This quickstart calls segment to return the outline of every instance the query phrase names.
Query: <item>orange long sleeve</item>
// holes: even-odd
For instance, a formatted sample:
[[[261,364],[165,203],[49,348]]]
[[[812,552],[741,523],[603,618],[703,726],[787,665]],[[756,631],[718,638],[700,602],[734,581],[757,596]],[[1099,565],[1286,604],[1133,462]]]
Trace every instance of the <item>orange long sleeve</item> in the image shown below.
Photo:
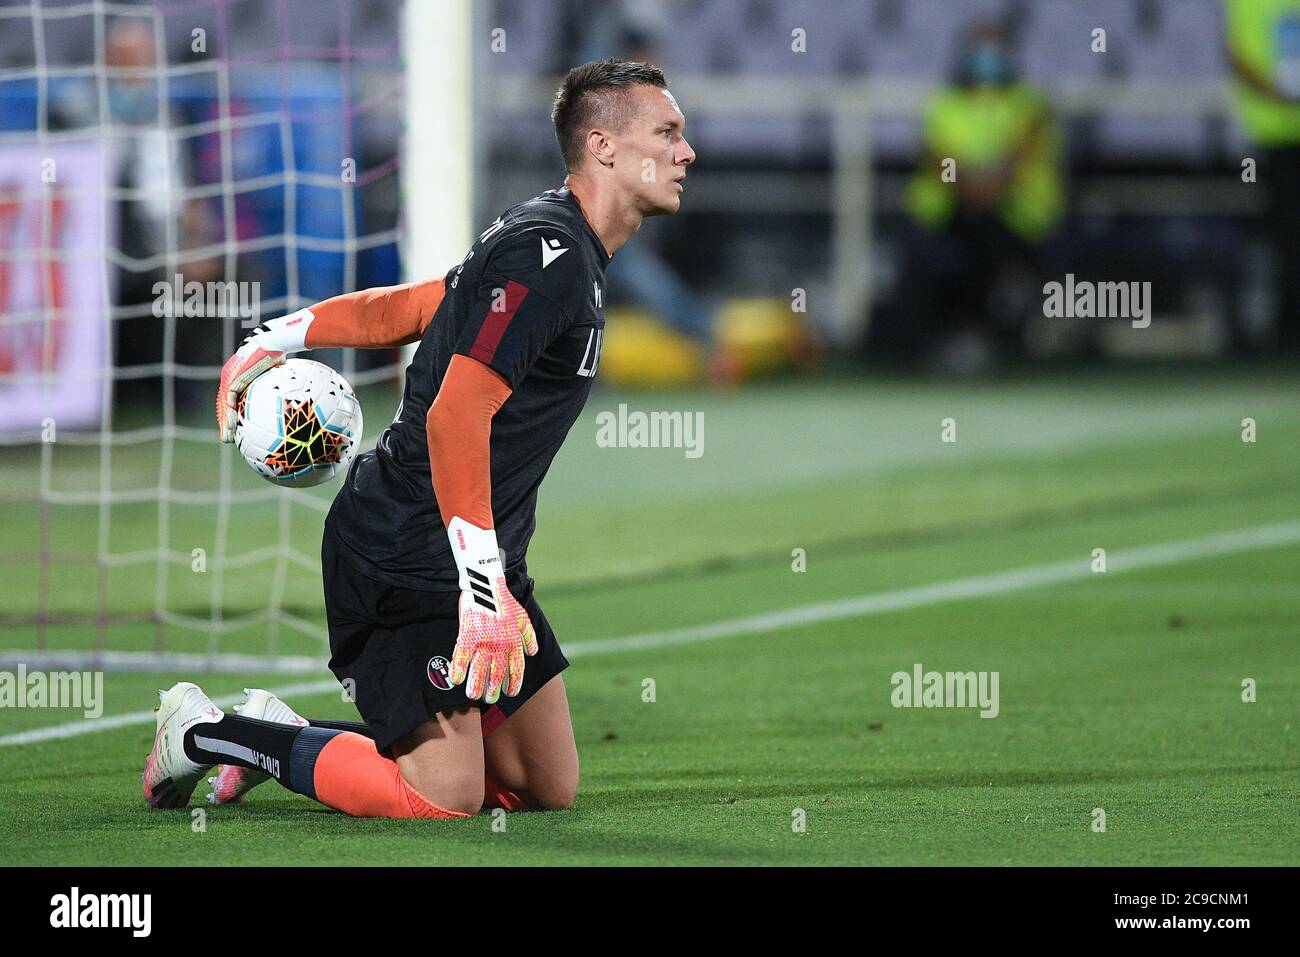
[[[457,516],[483,529],[493,529],[490,442],[492,417],[511,394],[510,387],[498,373],[477,360],[454,354],[435,399],[425,419],[432,482],[444,525]]]
[[[305,345],[310,349],[338,347],[379,348],[397,347],[419,340],[440,304],[445,289],[442,278],[420,282],[369,289],[334,297],[311,307],[314,318],[307,332]]]

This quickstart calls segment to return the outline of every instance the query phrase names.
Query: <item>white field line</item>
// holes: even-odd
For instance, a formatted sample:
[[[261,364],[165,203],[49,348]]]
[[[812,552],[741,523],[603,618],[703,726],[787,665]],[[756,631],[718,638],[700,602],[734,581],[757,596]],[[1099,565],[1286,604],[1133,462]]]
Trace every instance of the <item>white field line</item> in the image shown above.
[[[17,745],[71,737],[130,726],[152,724],[155,720],[153,709],[132,712],[73,722],[25,731],[0,737],[0,746]],[[318,681],[287,685],[275,693],[284,697],[291,695],[303,696],[323,693],[339,689],[338,681]],[[225,708],[244,701],[243,693],[212,699],[218,707]]]
[[[725,620],[705,625],[569,644],[564,651],[569,658],[695,643],[928,606],[967,599],[988,597],[1092,578],[1091,557],[1082,558],[826,602],[808,604],[784,610]],[[1300,521],[1292,521],[1113,552],[1107,555],[1107,575],[1292,544],[1300,542]],[[0,746],[18,745],[72,737],[154,721],[152,710],[78,721],[0,736]],[[339,690],[337,682],[332,679],[285,686],[274,690],[281,697],[316,695]],[[0,664],[21,659],[32,669],[35,652],[9,651],[0,653]],[[242,694],[215,700],[221,708],[242,701]],[[51,659],[67,663],[67,655]]]

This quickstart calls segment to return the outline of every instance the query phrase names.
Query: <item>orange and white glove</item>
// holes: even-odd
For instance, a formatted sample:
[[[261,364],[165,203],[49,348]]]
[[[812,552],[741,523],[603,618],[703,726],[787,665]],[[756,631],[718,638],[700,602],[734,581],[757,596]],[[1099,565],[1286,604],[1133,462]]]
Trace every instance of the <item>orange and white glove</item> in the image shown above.
[[[307,330],[315,317],[311,310],[303,309],[294,313],[259,324],[222,368],[215,405],[216,417],[220,439],[224,443],[232,443],[237,422],[238,401],[257,376],[284,362],[287,353],[305,351]]]
[[[539,648],[530,618],[508,589],[494,530],[480,528],[455,516],[448,525],[447,530],[458,570],[461,593],[459,603],[459,635],[452,658],[450,679],[453,686],[465,681],[467,698],[492,704],[497,701],[503,689],[508,696],[516,696],[522,688],[526,656],[535,655]]]

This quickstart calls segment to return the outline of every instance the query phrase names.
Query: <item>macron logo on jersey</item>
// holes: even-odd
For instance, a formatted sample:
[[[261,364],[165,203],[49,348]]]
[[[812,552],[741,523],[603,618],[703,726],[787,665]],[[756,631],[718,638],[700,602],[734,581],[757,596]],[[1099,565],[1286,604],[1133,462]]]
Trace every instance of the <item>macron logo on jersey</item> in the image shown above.
[[[569,251],[568,247],[561,247],[559,239],[548,239],[543,237],[541,241],[542,253],[542,268],[545,269],[556,259],[564,253]]]

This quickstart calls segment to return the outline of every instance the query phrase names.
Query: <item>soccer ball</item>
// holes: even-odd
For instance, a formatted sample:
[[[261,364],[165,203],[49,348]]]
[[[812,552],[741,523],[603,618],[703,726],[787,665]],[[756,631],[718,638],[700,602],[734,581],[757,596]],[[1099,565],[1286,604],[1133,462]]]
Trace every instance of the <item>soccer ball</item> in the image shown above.
[[[238,402],[235,441],[241,455],[258,474],[277,485],[297,487],[315,486],[345,470],[362,436],[363,420],[360,405],[347,381],[330,367],[315,361],[292,358],[256,377]]]

